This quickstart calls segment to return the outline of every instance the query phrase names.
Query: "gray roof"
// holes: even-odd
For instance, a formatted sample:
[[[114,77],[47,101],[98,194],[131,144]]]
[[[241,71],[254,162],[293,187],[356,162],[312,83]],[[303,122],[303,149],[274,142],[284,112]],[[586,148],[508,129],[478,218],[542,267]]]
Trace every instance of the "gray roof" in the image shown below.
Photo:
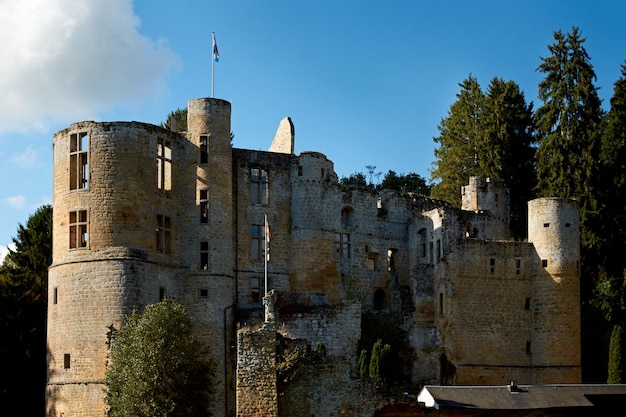
[[[491,386],[424,386],[417,398],[419,402],[424,402],[427,407],[440,408],[457,408],[491,410],[511,410],[586,407],[593,407],[596,398],[619,397],[626,401],[626,384],[565,384],[561,385],[525,385]]]

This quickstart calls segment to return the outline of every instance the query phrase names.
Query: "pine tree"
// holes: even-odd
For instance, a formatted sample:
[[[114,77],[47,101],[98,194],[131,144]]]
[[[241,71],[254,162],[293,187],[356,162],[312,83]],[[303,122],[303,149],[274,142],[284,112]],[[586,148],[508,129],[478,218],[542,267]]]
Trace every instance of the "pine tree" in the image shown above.
[[[624,348],[623,344],[626,339],[624,332],[621,325],[617,324],[613,327],[611,335],[609,349],[608,376],[607,381],[608,384],[623,384],[626,380],[625,376]]]
[[[500,178],[510,190],[511,198],[511,228],[515,236],[519,238],[525,237],[527,233],[527,202],[535,197],[534,190],[536,183],[536,172],[534,163],[535,145],[532,104],[527,104],[524,95],[515,82],[494,78],[490,83],[486,96],[482,123],[485,134],[482,163],[481,176]]]
[[[470,176],[477,175],[479,144],[482,138],[481,133],[480,119],[482,114],[485,97],[476,78],[471,75],[460,84],[461,91],[457,96],[457,100],[451,105],[446,118],[442,119],[439,128],[440,135],[432,139],[439,145],[435,150],[435,159],[431,173],[431,180],[434,184],[431,193],[432,197],[447,201],[457,206],[461,206],[461,187],[467,184]]]

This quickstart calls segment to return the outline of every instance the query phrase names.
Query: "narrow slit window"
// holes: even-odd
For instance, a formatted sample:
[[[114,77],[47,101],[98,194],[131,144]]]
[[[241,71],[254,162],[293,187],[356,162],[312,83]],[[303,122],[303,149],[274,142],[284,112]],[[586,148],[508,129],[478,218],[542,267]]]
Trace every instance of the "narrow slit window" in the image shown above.
[[[542,267],[547,268],[548,266],[548,260],[546,259],[542,259]]]
[[[58,302],[58,288],[56,287],[54,287],[53,292],[53,304],[55,304],[55,306]]]
[[[199,190],[199,198],[200,218],[200,222],[203,223],[208,223],[208,211],[209,207],[208,194],[208,190],[204,189],[205,190]]]
[[[495,273],[495,265],[496,261],[495,258],[491,258],[490,261],[490,273],[493,274]]]
[[[204,164],[208,163],[208,150],[209,136],[207,135],[201,135],[200,138],[200,164]]]
[[[172,150],[170,141],[159,138],[157,140],[157,187],[159,190],[170,191],[172,184],[172,169],[171,165],[172,161]]]
[[[88,231],[87,210],[79,210],[69,212],[69,245],[70,249],[85,248],[88,246]]]
[[[70,190],[81,189],[87,189],[89,180],[88,158],[89,140],[89,135],[85,132],[70,134]]]
[[[208,270],[209,262],[209,243],[205,241],[201,242],[200,243],[200,269],[203,270]]]
[[[71,365],[71,358],[70,354],[65,353],[63,357],[64,369],[70,369]]]
[[[521,273],[521,259],[515,259],[515,263],[516,275],[520,275]]]

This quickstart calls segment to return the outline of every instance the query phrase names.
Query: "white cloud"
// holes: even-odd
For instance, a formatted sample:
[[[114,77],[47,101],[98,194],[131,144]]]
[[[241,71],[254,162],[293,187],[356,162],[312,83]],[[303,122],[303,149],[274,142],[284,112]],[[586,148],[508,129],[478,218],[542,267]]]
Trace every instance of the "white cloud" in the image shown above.
[[[24,196],[22,195],[14,195],[16,196],[11,196],[6,198],[5,201],[12,207],[17,209],[21,209],[25,206],[26,200]]]
[[[178,58],[165,44],[151,40],[139,33],[140,20],[133,13],[131,0],[91,0],[87,2],[71,0],[1,0],[0,5],[0,35],[5,59],[0,60],[0,115],[0,133],[33,129],[44,130],[53,123],[65,122],[94,117],[99,111],[109,109],[116,105],[148,99],[164,91],[166,76],[171,69],[178,65]]]
[[[9,248],[14,251],[16,248],[14,243],[12,243],[7,246],[0,245],[0,264],[1,266],[3,262],[9,251]]]

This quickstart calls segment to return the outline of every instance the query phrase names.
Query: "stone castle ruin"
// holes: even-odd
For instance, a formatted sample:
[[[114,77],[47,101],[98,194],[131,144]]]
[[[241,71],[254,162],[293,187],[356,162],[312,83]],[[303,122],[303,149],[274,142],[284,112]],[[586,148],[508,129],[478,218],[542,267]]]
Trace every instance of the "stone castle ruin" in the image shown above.
[[[462,190],[462,208],[409,193],[340,186],[332,162],[317,151],[294,154],[294,126],[289,118],[282,120],[268,152],[231,147],[230,102],[206,97],[188,102],[188,131],[178,133],[140,122],[78,122],[54,135],[53,263],[49,270],[47,414],[53,416],[105,416],[104,381],[113,330],[118,329],[127,313],[167,297],[186,306],[199,337],[208,344],[218,369],[213,413],[217,416],[370,416],[381,406],[374,382],[359,375],[360,342],[374,330],[366,324],[366,317],[390,317],[406,338],[395,364],[407,387],[427,384],[480,385],[581,383],[580,334],[579,219],[576,201],[544,197],[528,202],[528,241],[514,241],[509,230],[509,196],[504,184],[492,178],[472,178]]]

